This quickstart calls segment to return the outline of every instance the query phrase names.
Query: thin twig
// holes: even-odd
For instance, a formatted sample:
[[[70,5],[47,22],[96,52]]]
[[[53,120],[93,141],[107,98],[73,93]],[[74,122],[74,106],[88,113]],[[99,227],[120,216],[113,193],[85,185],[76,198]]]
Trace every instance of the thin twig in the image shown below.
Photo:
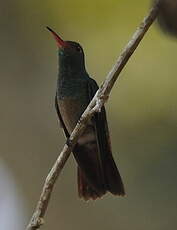
[[[154,5],[150,11],[148,15],[143,21],[137,29],[132,38],[128,43],[118,59],[116,63],[112,69],[109,73],[105,81],[101,86],[90,103],[81,117],[75,128],[72,133],[68,142],[64,146],[59,156],[47,177],[34,213],[26,229],[27,230],[34,230],[38,229],[42,226],[44,222],[44,218],[49,202],[53,188],[58,177],[70,155],[71,152],[77,141],[79,137],[85,129],[88,122],[95,112],[99,112],[101,108],[106,101],[115,82],[118,78],[120,73],[137,47],[147,31],[156,18],[158,13],[159,5],[160,0],[158,0]]]

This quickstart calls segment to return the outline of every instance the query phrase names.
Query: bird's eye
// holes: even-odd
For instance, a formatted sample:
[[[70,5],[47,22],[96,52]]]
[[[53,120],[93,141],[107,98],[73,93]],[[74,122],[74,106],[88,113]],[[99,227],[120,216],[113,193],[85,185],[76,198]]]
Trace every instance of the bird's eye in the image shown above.
[[[78,46],[76,46],[76,51],[81,53],[82,51],[80,47]]]

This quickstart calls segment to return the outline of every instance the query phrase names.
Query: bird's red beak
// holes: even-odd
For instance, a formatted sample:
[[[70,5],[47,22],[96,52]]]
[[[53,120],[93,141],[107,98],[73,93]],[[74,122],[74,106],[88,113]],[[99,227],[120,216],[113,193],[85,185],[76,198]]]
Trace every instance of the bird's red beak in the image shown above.
[[[55,40],[56,40],[58,46],[61,47],[67,47],[68,46],[67,42],[66,42],[59,37],[51,28],[47,27],[46,27],[52,34],[53,35]]]

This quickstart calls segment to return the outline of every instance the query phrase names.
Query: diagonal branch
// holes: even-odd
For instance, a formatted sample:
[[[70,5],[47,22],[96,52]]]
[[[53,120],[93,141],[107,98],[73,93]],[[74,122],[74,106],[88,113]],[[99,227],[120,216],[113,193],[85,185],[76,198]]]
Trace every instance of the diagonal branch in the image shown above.
[[[112,69],[109,73],[105,81],[101,86],[88,106],[82,115],[71,135],[67,144],[64,145],[63,149],[60,154],[54,165],[48,175],[44,184],[40,197],[33,215],[26,230],[36,230],[40,228],[44,223],[44,218],[54,186],[64,166],[70,155],[73,148],[77,142],[79,137],[85,129],[88,122],[95,112],[99,112],[102,107],[106,101],[116,80],[118,79],[119,75],[131,56],[138,46],[140,42],[149,28],[156,18],[159,10],[159,6],[160,0],[157,0],[156,2],[150,11],[148,15],[143,21],[137,29],[133,36],[121,54],[116,63]]]

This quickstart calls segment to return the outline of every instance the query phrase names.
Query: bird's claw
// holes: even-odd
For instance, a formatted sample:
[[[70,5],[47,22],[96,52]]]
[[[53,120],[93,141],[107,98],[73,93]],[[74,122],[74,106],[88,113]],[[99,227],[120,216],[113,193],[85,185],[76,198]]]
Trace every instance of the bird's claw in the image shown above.
[[[67,137],[66,144],[69,148],[70,147],[72,146],[72,142],[69,137],[68,139]]]

